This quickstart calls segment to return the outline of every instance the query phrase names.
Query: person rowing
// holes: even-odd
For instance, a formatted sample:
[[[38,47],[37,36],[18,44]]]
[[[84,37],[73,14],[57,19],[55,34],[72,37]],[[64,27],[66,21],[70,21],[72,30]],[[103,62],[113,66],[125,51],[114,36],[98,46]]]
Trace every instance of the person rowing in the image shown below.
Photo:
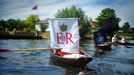
[[[127,43],[124,37],[121,38],[121,40],[118,40],[117,34],[116,36],[115,34],[112,38],[112,43]]]
[[[97,46],[104,46],[109,45],[109,43],[105,41],[104,35],[103,37],[99,32],[96,39],[96,42]]]
[[[118,43],[117,35],[114,35],[112,38],[112,43]]]
[[[99,33],[98,32],[98,37],[96,38],[96,42],[97,44],[101,44],[105,43],[105,38]]]
[[[123,36],[122,39],[121,38],[120,43],[126,43],[125,38]]]
[[[111,44],[113,44],[118,45],[116,44],[125,45],[134,45],[134,43],[130,43],[126,41],[124,37],[120,38],[122,39],[120,40],[117,39],[117,35],[115,35],[112,37],[112,41]]]

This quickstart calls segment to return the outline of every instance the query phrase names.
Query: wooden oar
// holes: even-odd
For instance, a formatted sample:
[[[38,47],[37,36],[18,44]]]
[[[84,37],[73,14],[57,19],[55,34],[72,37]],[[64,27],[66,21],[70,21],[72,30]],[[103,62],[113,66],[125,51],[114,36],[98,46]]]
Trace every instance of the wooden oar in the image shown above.
[[[23,48],[19,49],[12,50],[6,49],[0,49],[0,52],[10,52],[23,51],[28,51],[41,50],[54,50],[51,48],[27,48],[21,49]]]
[[[11,52],[13,50],[5,49],[0,49],[0,52]]]
[[[82,48],[79,49],[81,50],[85,50],[93,52],[100,52],[100,53],[105,51],[99,49],[97,50],[90,50]]]
[[[122,45],[126,47],[127,48],[134,48],[129,46],[134,46],[132,44],[128,43],[128,45],[126,44],[121,43],[117,42],[113,43],[115,42],[112,43],[112,42],[109,44],[118,45]]]
[[[105,52],[103,50],[99,49],[97,50],[88,50],[86,51],[90,51],[98,53],[99,52],[100,53]]]

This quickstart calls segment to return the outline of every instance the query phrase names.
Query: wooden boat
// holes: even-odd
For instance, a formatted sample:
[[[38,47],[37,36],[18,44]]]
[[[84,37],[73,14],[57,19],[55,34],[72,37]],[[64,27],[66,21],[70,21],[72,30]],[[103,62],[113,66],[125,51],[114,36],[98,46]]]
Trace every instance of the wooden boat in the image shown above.
[[[104,51],[108,51],[113,50],[111,48],[111,44],[102,44],[100,45],[96,45],[96,48],[100,49]]]
[[[108,51],[112,50],[111,47],[111,43],[107,42],[103,44],[96,44],[96,48],[100,49],[104,51]]]
[[[51,44],[51,48],[53,48],[53,49],[50,53],[50,61],[56,64],[65,64],[69,66],[79,67],[83,67],[84,66],[94,58],[81,51],[80,50],[79,44],[80,44],[79,28],[79,23],[77,22],[79,22],[77,18],[60,18],[58,19],[50,19],[49,21],[50,25],[49,25],[51,30],[50,31]],[[72,58],[71,56],[72,54]],[[59,48],[61,49],[58,49]]]
[[[134,43],[131,43],[127,42],[123,43],[117,42],[117,44],[122,45],[129,45],[134,46]]]
[[[93,57],[86,55],[83,51],[82,54],[83,52],[86,56],[87,57],[73,58],[65,58],[61,57],[59,53],[60,53],[61,50],[58,50],[58,52],[54,53],[54,51],[51,51],[50,55],[51,54],[50,58],[50,62],[52,62],[54,64],[64,65],[76,67],[82,67],[87,66],[85,65],[93,59]]]
[[[79,73],[80,72],[91,71],[95,72],[95,70],[91,68],[86,65],[87,66],[77,67],[71,66],[64,64],[55,63],[52,61],[50,61],[50,64],[56,66],[61,67],[65,70],[64,74],[69,75],[70,75],[70,71],[72,74],[72,71],[74,75],[78,75]]]
[[[97,49],[100,49],[104,51],[108,51],[111,50],[111,46],[110,48],[111,44],[112,43],[107,42],[107,40],[106,31],[104,30],[99,30],[93,33],[94,37],[94,42]],[[97,42],[97,38],[99,37],[103,37],[103,41],[101,43]]]

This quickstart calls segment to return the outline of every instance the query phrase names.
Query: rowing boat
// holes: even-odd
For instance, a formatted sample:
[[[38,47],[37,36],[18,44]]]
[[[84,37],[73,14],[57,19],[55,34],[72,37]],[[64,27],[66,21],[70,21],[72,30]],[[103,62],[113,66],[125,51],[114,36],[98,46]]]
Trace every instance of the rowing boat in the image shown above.
[[[50,48],[54,49],[50,52],[50,61],[52,61],[54,63],[61,64],[65,64],[69,66],[79,67],[83,67],[84,66],[93,59],[93,57],[88,55],[85,53],[81,51],[80,50],[80,42],[79,27],[78,18],[59,18],[55,19],[49,19],[50,35],[51,40],[51,44]]]
[[[96,45],[96,48],[100,49],[104,51],[110,51],[111,49],[111,45],[109,44],[107,45]]]
[[[61,53],[61,50],[56,51],[58,52],[51,51],[50,54],[50,62],[54,63],[52,64],[57,64],[70,66],[77,67],[82,67],[87,66],[85,65],[93,59],[94,58],[81,51],[81,55],[83,53],[84,56],[85,54],[85,57],[75,58],[66,58],[62,57],[60,53]]]
[[[108,51],[111,50],[111,47],[110,47],[111,43],[107,42],[107,36],[106,36],[106,31],[105,30],[99,30],[94,32],[93,34],[94,35],[94,42],[95,42],[95,45],[97,49],[100,49],[104,51]],[[102,38],[100,39],[100,37]],[[99,38],[99,39],[98,39]],[[99,41],[98,41],[99,40]]]
[[[129,45],[134,46],[134,43],[124,42],[126,43],[117,42],[117,44],[124,45]]]

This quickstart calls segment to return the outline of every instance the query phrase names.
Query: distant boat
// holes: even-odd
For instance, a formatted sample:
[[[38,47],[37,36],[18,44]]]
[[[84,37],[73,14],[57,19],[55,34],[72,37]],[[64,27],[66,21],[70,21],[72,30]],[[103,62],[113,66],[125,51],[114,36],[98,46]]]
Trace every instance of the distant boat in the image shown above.
[[[115,44],[124,45],[129,45],[134,46],[134,43],[125,42],[125,43],[118,42]]]
[[[62,64],[70,66],[78,67],[82,67],[87,66],[85,65],[93,59],[93,57],[88,55],[82,51],[80,51],[79,46],[79,38],[80,40],[79,34],[78,19],[76,18],[59,18],[57,19],[50,19],[49,22],[50,30],[51,46],[50,48],[54,48],[51,52],[50,60],[54,63]]]
[[[94,37],[94,40],[96,48],[100,49],[104,51],[107,51],[111,50],[111,44],[107,42],[106,30],[105,32],[105,30],[100,30],[93,33]],[[104,39],[102,44],[101,42],[101,44],[97,42],[98,34],[100,34]]]
[[[104,51],[110,51],[111,49],[111,44],[108,44],[104,45],[96,45],[96,49],[97,48]]]

